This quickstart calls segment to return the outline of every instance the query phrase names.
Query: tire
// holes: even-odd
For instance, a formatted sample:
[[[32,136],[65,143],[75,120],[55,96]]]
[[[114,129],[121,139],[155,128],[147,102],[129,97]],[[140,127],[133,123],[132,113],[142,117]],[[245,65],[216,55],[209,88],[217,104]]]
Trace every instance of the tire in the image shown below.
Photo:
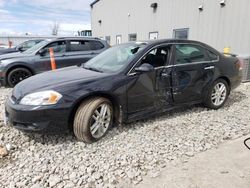
[[[76,112],[73,125],[73,130],[74,134],[78,140],[88,143],[92,143],[97,141],[99,140],[106,135],[109,130],[113,124],[113,108],[111,103],[108,99],[99,97],[97,98],[92,98],[88,100],[83,102],[79,107]],[[102,110],[107,113],[102,113]],[[105,116],[105,117],[101,115],[102,114],[106,115]],[[106,112],[105,110],[106,107]]]
[[[7,81],[9,86],[12,87],[13,87],[23,80],[28,78],[32,76],[32,74],[28,69],[24,68],[16,68],[12,70],[11,70],[7,76]]]
[[[205,97],[204,104],[206,107],[217,110],[218,109],[222,107],[224,105],[228,98],[230,91],[228,84],[224,79],[219,79],[215,81],[208,90],[207,96]]]

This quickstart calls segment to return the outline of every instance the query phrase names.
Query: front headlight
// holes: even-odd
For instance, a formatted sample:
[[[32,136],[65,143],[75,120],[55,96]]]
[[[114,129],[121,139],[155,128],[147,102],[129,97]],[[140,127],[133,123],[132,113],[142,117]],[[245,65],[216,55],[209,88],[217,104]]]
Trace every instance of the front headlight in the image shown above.
[[[55,91],[49,90],[50,91],[45,91],[33,93],[29,94],[22,98],[22,101],[21,99],[20,104],[25,105],[37,106],[42,105],[52,105],[57,103],[62,97],[63,96],[59,93]]]

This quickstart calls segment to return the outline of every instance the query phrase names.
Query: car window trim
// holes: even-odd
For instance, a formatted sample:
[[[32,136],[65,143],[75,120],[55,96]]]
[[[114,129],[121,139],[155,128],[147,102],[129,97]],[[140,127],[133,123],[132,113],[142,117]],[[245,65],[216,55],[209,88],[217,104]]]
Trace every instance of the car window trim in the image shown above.
[[[212,51],[210,50],[206,47],[203,46],[199,44],[189,43],[168,43],[166,44],[160,44],[150,48],[150,49],[145,52],[143,56],[139,58],[129,71],[127,72],[127,76],[132,76],[137,74],[136,72],[132,72],[137,64],[144,58],[146,54],[147,54],[152,50],[155,48],[162,47],[160,46],[172,45],[189,44],[196,45],[201,47],[207,50]],[[164,66],[160,67],[156,67],[155,70],[160,68],[168,68],[178,66],[187,65],[191,65],[205,63],[210,63],[219,62],[220,58],[218,54],[217,56],[216,52],[215,55],[218,57],[216,58],[218,59],[209,61],[195,62],[187,64],[179,64]]]

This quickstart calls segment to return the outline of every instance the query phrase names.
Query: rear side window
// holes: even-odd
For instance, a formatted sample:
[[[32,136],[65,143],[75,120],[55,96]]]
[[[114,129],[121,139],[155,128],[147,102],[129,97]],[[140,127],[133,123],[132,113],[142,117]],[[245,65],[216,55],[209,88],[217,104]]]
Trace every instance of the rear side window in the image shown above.
[[[90,41],[92,48],[92,50],[99,50],[104,48],[105,47],[101,42],[97,41]]]
[[[69,51],[73,52],[80,51],[90,51],[91,49],[91,45],[89,41],[77,40],[73,41],[69,41]]]
[[[176,45],[176,64],[185,64],[199,62],[206,61],[208,60],[206,56],[205,49],[199,46],[186,44],[178,44],[180,45]]]
[[[207,52],[210,60],[213,61],[218,60],[218,55],[217,55],[214,53],[208,50],[208,52]]]

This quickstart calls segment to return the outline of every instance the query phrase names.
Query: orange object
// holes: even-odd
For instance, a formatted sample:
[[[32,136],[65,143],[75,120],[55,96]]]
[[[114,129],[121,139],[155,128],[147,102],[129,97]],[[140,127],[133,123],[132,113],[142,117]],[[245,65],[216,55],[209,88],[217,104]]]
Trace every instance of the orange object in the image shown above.
[[[50,54],[51,65],[51,69],[54,70],[56,69],[56,63],[54,55],[54,51],[53,48],[49,48]]]
[[[10,49],[12,46],[12,41],[8,41],[8,45]]]

